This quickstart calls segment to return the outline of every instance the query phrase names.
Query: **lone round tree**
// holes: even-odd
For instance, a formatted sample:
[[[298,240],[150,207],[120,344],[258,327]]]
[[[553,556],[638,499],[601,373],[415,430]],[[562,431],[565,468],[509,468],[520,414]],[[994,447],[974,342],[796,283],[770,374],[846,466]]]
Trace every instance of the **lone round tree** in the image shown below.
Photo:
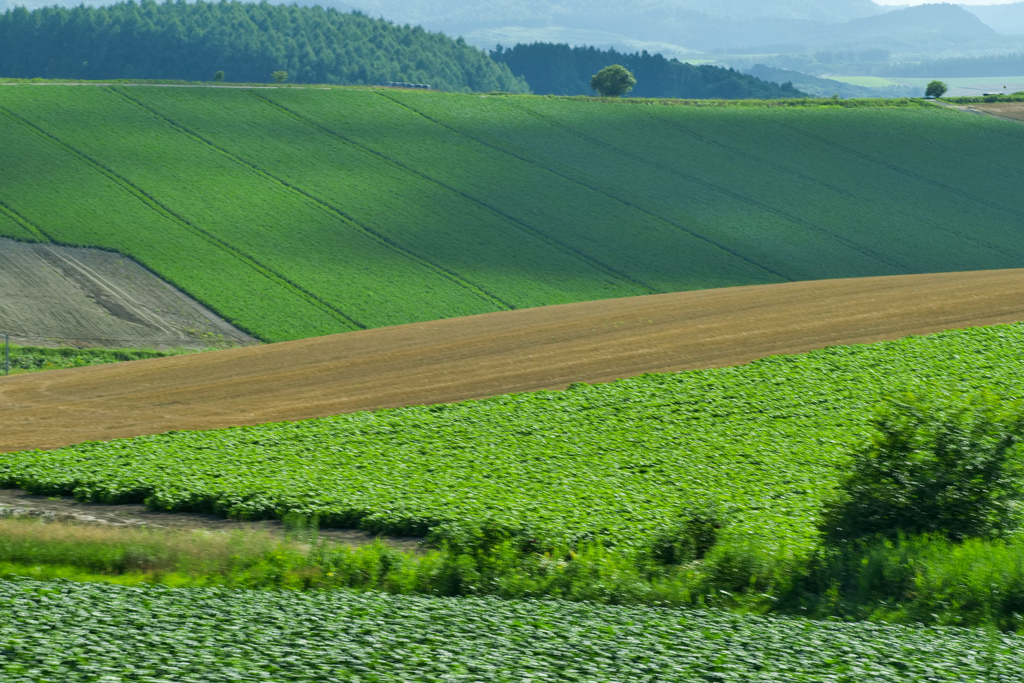
[[[636,83],[636,79],[630,71],[618,64],[605,67],[593,76],[590,82],[591,88],[604,97],[619,97],[629,92]]]
[[[941,98],[947,91],[947,87],[945,83],[937,80],[932,80],[926,87],[925,95],[928,97]]]

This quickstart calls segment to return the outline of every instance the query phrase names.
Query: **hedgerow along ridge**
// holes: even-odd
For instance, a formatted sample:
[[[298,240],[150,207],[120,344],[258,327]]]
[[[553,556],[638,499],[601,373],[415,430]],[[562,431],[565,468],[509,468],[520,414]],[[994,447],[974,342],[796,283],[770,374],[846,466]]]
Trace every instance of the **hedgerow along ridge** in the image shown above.
[[[265,340],[279,340],[498,310],[658,292],[805,279],[1014,267],[1024,258],[1016,233],[1016,202],[1022,174],[1002,153],[1024,135],[1018,125],[931,107],[700,107],[533,97],[464,95],[393,90],[160,88],[155,86],[69,87],[17,84],[0,91],[0,120],[5,142],[0,200],[3,235],[117,250],[132,257],[242,328]]]
[[[543,391],[447,405],[411,407],[312,420],[201,432],[183,432],[6,455],[0,467],[0,485],[109,503],[145,501],[155,509],[208,511],[251,519],[279,517],[289,512],[319,517],[321,524],[452,539],[486,528],[538,544],[595,541],[624,548],[643,548],[695,506],[713,507],[729,523],[723,531],[734,547],[748,541],[775,552],[804,554],[816,546],[819,506],[835,487],[852,448],[866,439],[877,402],[890,393],[940,391],[956,397],[981,390],[1015,396],[1024,324],[966,329],[861,346],[833,347],[802,355],[771,357],[740,367],[642,376],[602,385],[573,385],[563,392]]]

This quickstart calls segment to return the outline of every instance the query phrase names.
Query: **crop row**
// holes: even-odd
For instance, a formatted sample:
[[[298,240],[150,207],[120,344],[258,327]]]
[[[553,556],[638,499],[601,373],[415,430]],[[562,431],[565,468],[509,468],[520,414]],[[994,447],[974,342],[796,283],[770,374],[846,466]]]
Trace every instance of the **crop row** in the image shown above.
[[[106,125],[98,127],[63,117],[56,108],[64,96],[57,88],[43,92],[19,91],[11,98],[22,116],[63,143],[117,174],[140,192],[159,199],[159,203],[183,223],[212,238],[207,250],[223,244],[242,253],[251,261],[323,304],[334,321],[332,332],[365,326],[362,320],[371,304],[385,314],[393,306],[400,306],[404,297],[393,297],[389,290],[404,269],[417,290],[431,292],[432,276],[417,280],[415,267],[405,267],[406,259],[367,239],[338,216],[294,190],[195,137],[186,135],[145,109],[107,89],[92,89],[77,98],[79,108],[102,112]],[[314,336],[316,332],[300,317],[285,325],[275,325],[274,339]],[[445,309],[442,296],[436,296],[440,317],[471,312],[471,307]],[[227,289],[235,298],[251,296],[246,288],[228,285]],[[267,306],[263,318],[272,318],[278,306]],[[373,303],[359,307],[352,292]],[[259,126],[257,120],[235,125]],[[269,320],[259,320],[265,328]]]
[[[135,683],[249,681],[285,682],[442,681],[718,682],[827,681],[836,683],[1017,681],[1024,664],[1024,642],[1020,637],[958,628],[930,629],[741,616],[718,612],[612,607],[570,603],[461,598],[447,599],[373,594],[138,588],[24,580],[0,583],[0,676],[8,683],[121,681]]]
[[[69,151],[37,129],[0,111],[0,133],[4,140],[4,161],[0,166],[0,200],[30,223],[44,238],[74,246],[94,246],[118,251],[138,261],[243,328],[263,334],[283,334],[289,329],[307,330],[318,335],[346,328],[293,291],[279,286],[273,279],[245,266],[244,258],[216,246],[170,214],[161,211],[129,185],[102,170],[82,156]],[[239,288],[249,293],[238,297]]]
[[[830,348],[802,355],[771,357],[740,367],[642,376],[602,385],[575,385],[563,392],[541,391],[449,405],[409,407],[311,420],[201,432],[183,432],[6,455],[0,466],[0,485],[103,502],[145,501],[155,509],[208,511],[247,518],[278,517],[288,511],[320,515],[322,524],[410,534],[492,525],[529,538],[570,542],[591,538],[622,545],[641,545],[668,526],[689,506],[713,506],[732,521],[727,533],[754,536],[760,544],[800,550],[813,542],[820,500],[832,490],[853,446],[865,440],[874,409],[883,396],[908,391],[941,391],[955,397],[982,390],[1019,394],[1024,324],[954,331],[868,345]]]
[[[519,156],[501,151],[428,118],[386,96],[366,91],[350,93],[352,105],[366,114],[359,121],[340,114],[327,97],[292,97],[286,92],[274,92],[264,97],[380,152],[407,168],[420,169],[440,182],[481,203],[592,264],[600,266],[633,283],[638,293],[776,281],[768,272],[703,241],[648,212],[539,166],[532,161],[542,145]],[[531,130],[535,123],[520,115],[493,122],[491,135],[502,137],[506,128]],[[387,120],[395,134],[382,137],[368,121]],[[609,160],[607,152],[601,152],[607,166],[617,167],[619,159]]]
[[[988,185],[989,159],[1022,135],[1019,126],[997,121],[967,121],[955,112],[929,108],[872,108],[855,110],[685,107],[592,104],[545,98],[483,98],[472,107],[463,106],[456,98],[399,92],[387,95],[458,131],[623,200],[726,247],[789,280],[1019,266],[1024,255],[1014,238],[1016,189],[1024,176],[1019,169],[1007,168]],[[940,160],[952,154],[964,163],[952,166]]]
[[[0,121],[5,143],[0,181],[1,234],[117,250],[135,259],[245,329],[269,341],[499,310],[658,292],[805,279],[1014,267],[1024,261],[1018,233],[1016,200],[1024,173],[1001,152],[1020,143],[1020,126],[933,108],[708,108],[402,91],[288,89],[251,92],[235,89],[134,87],[42,87],[27,85],[4,88]]]

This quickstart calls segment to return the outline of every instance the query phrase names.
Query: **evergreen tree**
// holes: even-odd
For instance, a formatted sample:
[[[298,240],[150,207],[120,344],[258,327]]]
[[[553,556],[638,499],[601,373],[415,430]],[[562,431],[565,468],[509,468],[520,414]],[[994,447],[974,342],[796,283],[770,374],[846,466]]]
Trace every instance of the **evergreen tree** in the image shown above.
[[[267,82],[274,71],[287,71],[290,83],[369,84],[384,81],[425,83],[442,90],[527,92],[525,80],[513,76],[505,66],[493,63],[485,52],[438,33],[430,33],[419,27],[399,26],[355,12],[344,13],[329,9],[224,0],[220,2],[200,2],[139,0],[102,7],[50,7],[29,11],[19,6],[0,14],[0,76],[20,78],[209,80],[212,65],[236,82]]]

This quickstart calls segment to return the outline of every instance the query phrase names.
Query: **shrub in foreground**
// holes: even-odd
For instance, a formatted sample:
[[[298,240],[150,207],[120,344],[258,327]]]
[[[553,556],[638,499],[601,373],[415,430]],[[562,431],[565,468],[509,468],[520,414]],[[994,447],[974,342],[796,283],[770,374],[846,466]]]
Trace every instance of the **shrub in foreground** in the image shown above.
[[[886,403],[873,420],[875,432],[869,443],[855,454],[850,472],[840,483],[838,495],[825,507],[820,527],[829,543],[833,544],[880,535],[894,537],[899,533],[944,535],[952,539],[1002,537],[1019,525],[1019,504],[1024,494],[1024,465],[1020,444],[1024,429],[1024,415],[1019,404],[1005,404],[987,395],[953,406],[948,400],[907,397]]]

